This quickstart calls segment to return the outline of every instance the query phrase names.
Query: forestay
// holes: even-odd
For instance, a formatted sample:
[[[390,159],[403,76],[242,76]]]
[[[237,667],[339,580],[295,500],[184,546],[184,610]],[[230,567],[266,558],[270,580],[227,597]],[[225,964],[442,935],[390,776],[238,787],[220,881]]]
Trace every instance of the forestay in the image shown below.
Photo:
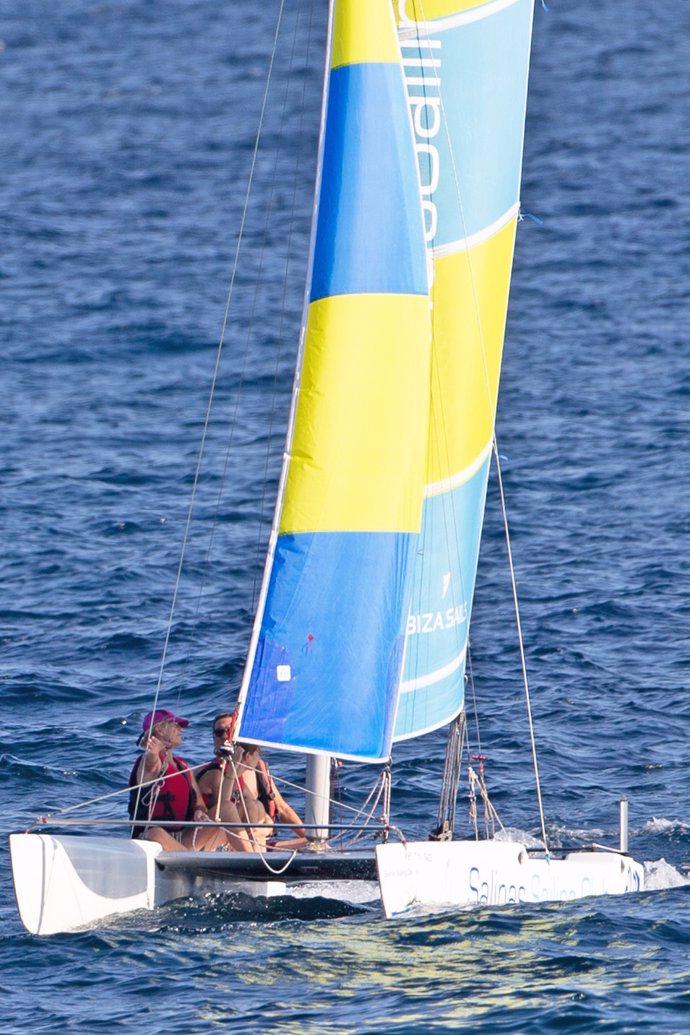
[[[240,737],[260,743],[363,760],[381,760],[390,755],[409,604],[411,571],[418,542],[427,456],[430,366],[429,292],[418,174],[391,0],[337,0],[333,7],[321,167],[307,312],[280,495],[259,611],[240,697]]]

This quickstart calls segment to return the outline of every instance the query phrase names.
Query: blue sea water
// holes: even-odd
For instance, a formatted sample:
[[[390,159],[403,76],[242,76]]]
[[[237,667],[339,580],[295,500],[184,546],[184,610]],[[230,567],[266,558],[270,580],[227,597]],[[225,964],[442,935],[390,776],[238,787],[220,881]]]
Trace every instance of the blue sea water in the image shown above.
[[[690,866],[689,737],[690,376],[687,358],[690,202],[689,135],[690,3],[553,2],[537,6],[522,199],[527,218],[519,229],[498,426],[535,715],[547,826],[554,845],[575,839],[615,841],[617,798],[630,798],[632,850],[649,868],[653,890],[637,897],[427,916],[391,924],[369,908],[346,915],[271,915],[259,922],[230,910],[223,896],[179,904],[84,934],[38,939],[24,933],[14,911],[6,838],[0,847],[2,1032],[209,1032],[217,1030],[284,1032],[690,1032],[690,889],[681,879]],[[136,0],[27,0],[4,8],[0,31],[2,376],[0,380],[2,554],[0,558],[0,767],[6,831],[22,829],[37,815],[121,788],[133,756],[136,731],[157,684],[225,302],[241,223],[242,253],[162,682],[163,703],[193,717],[186,749],[195,760],[208,753],[206,721],[236,689],[252,616],[287,410],[301,307],[319,105],[325,2],[291,0],[286,9],[255,169],[256,189],[243,225],[242,216],[278,3]],[[491,796],[506,823],[536,833],[538,824],[500,519],[495,491],[490,496],[473,625],[473,664]],[[435,804],[443,737],[433,735],[402,749],[396,763],[395,819],[408,835],[425,835]]]

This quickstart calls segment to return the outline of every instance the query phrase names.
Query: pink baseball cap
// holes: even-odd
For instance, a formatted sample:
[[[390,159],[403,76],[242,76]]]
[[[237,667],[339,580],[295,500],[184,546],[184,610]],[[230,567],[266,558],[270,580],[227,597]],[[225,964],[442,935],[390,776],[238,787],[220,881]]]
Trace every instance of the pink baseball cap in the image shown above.
[[[142,731],[146,732],[158,723],[167,722],[172,722],[183,728],[188,727],[189,723],[188,719],[177,716],[172,712],[166,709],[159,709],[150,712],[144,717],[142,725]]]

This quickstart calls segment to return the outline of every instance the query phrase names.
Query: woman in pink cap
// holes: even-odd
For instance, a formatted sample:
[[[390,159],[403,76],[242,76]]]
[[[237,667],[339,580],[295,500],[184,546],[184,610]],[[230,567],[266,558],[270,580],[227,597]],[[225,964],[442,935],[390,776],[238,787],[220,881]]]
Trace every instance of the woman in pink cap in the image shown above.
[[[179,827],[174,824],[192,821],[206,822],[210,819],[195,778],[187,762],[174,753],[182,742],[183,730],[190,724],[186,718],[179,717],[167,709],[158,709],[144,716],[139,744],[145,751],[134,765],[129,778],[130,793],[129,806],[130,819],[141,820],[143,825],[132,828],[132,837],[155,841],[168,851],[192,850],[211,851],[218,849],[252,850],[247,841],[227,830],[207,827]]]

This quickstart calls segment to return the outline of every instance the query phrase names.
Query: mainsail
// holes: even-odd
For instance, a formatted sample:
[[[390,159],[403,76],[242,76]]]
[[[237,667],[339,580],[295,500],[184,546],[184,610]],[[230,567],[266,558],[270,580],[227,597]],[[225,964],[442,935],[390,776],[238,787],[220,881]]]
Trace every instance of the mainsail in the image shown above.
[[[433,255],[431,405],[422,534],[413,581],[412,601],[407,626],[406,655],[395,734],[397,741],[440,727],[454,718],[463,707],[466,652],[492,442],[518,207],[533,6],[533,0],[399,0],[400,43],[420,174],[426,238]]]
[[[412,570],[419,537],[427,456],[430,368],[429,288],[417,166],[391,0],[337,0],[332,8],[329,67],[309,298],[279,501],[257,620],[240,697],[240,738],[312,753],[375,761],[390,755],[403,659]]]

